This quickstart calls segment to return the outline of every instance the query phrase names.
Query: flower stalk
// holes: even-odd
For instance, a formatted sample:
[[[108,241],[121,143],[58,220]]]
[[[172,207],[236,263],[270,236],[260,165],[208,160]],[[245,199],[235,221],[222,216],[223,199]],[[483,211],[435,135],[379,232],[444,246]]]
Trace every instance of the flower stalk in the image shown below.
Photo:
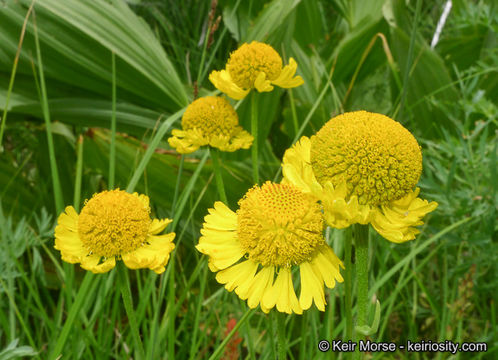
[[[369,229],[368,225],[355,224],[353,227],[353,233],[355,240],[356,268],[357,294],[357,315],[356,326],[358,327],[367,326],[368,295],[368,233]],[[365,340],[365,336],[356,330],[355,339],[358,343],[361,340]],[[362,355],[358,352],[355,357],[360,360]]]
[[[286,315],[283,313],[278,312],[280,313],[275,314],[277,315],[277,326],[278,348],[278,359],[281,360],[285,360],[286,358],[286,342],[285,325]]]

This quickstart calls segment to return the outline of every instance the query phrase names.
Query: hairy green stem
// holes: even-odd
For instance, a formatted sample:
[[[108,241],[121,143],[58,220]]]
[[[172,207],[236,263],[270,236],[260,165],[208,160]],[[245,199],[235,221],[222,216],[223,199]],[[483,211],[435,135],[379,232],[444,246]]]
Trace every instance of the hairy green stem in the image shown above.
[[[368,295],[368,233],[369,229],[368,225],[355,224],[353,227],[353,233],[355,240],[356,270],[357,292],[357,315],[356,326],[363,326],[367,325]],[[356,331],[355,341],[365,340],[365,336],[357,332]],[[355,357],[359,359],[363,356],[358,352]]]
[[[278,356],[278,360],[285,360],[286,358],[287,349],[286,342],[285,323],[286,317],[285,313],[281,313],[279,312],[275,315],[277,315],[277,327],[278,347],[278,351],[277,349]]]
[[[346,229],[345,248],[345,270],[344,279],[345,293],[344,302],[346,317],[346,340],[353,340],[353,331],[352,308],[352,264],[351,260],[352,252],[352,233],[351,228]]]

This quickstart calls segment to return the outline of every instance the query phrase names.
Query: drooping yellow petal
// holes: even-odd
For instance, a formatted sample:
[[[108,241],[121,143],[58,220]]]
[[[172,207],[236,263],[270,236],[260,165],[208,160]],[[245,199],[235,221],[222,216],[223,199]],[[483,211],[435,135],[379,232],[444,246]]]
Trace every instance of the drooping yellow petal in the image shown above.
[[[382,236],[388,240],[396,243],[400,243],[414,239],[419,232],[415,227],[423,224],[422,218],[428,213],[434,211],[438,205],[436,202],[430,202],[417,197],[420,189],[416,189],[404,197],[392,203],[387,206],[383,206],[373,212],[371,223],[375,230]]]
[[[114,256],[103,260],[102,256],[96,255],[89,255],[82,258],[81,263],[81,267],[86,270],[90,271],[95,274],[108,272],[114,267],[116,262]]]
[[[247,260],[240,263],[218,272],[216,275],[216,279],[220,284],[225,284],[225,288],[229,291],[232,291],[239,286],[248,281],[252,281],[255,275],[258,265],[258,264],[250,260]]]
[[[262,307],[270,309],[276,305],[278,311],[290,314],[293,313],[302,314],[302,309],[295,293],[292,281],[291,269],[286,267],[284,268],[280,268],[278,275],[272,287],[267,290],[261,302]]]
[[[264,72],[260,72],[256,78],[254,83],[254,87],[260,92],[268,92],[272,91],[274,87],[272,86],[270,81],[266,79],[266,75]]]
[[[222,246],[214,245],[212,246],[208,244],[203,243],[199,243],[196,247],[197,250],[204,254],[210,256],[210,260],[213,265],[218,269],[224,269],[234,264],[239,260],[245,255],[245,251],[241,248],[239,243],[236,243],[228,245],[226,244]]]
[[[336,280],[342,283],[343,279],[338,268],[343,264],[328,245],[324,245],[316,254],[314,258],[310,262],[312,268],[317,277],[323,281],[328,288],[334,288]]]
[[[235,132],[232,136],[219,135],[210,137],[209,145],[222,151],[227,152],[233,152],[240,149],[248,149],[252,145],[254,137],[251,135],[241,127],[239,126]]]
[[[294,76],[297,69],[297,64],[295,60],[291,57],[288,65],[284,66],[278,78],[271,82],[279,87],[286,88],[293,88],[302,85],[304,81],[301,76]]]
[[[236,85],[233,81],[229,73],[225,69],[220,71],[214,71],[209,75],[209,79],[214,86],[219,90],[226,94],[230,97],[236,100],[241,100],[249,93],[249,89],[245,90]]]
[[[128,268],[133,269],[148,268],[159,274],[165,271],[165,267],[169,260],[170,254],[176,245],[172,242],[175,236],[175,232],[162,235],[149,235],[147,238],[147,243],[135,250],[121,256],[123,261]]]
[[[313,270],[311,264],[307,262],[300,263],[301,291],[299,301],[301,308],[305,310],[311,307],[312,301],[314,301],[317,308],[321,311],[325,311],[325,300],[323,284]]]
[[[283,178],[282,183],[290,183],[297,187],[306,193],[311,193],[317,196],[322,192],[322,187],[317,181],[312,169],[310,159],[310,151],[311,143],[309,137],[303,136],[300,140],[285,152],[283,159],[282,168]]]
[[[175,148],[178,153],[184,154],[188,154],[196,151],[199,147],[207,144],[207,142],[202,135],[197,129],[191,129],[186,131],[177,129],[172,130],[172,137],[168,138],[168,142],[171,147]]]
[[[272,286],[274,274],[274,266],[269,266],[261,269],[255,277],[251,283],[249,291],[249,295],[247,299],[248,306],[251,308],[257,307],[266,291]]]
[[[324,216],[328,224],[332,227],[340,229],[345,228],[355,223],[366,224],[370,221],[370,205],[360,205],[356,196],[352,196],[349,200],[346,200],[347,194],[346,182],[342,182],[335,188],[330,181],[324,184],[323,192],[319,196],[322,201],[324,209]]]

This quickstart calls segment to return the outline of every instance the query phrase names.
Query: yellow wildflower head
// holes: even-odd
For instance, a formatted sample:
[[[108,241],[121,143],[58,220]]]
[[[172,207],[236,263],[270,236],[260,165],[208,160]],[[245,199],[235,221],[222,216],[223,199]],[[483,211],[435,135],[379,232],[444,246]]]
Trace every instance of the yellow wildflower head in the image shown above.
[[[238,116],[235,110],[225,98],[209,96],[197,99],[188,106],[182,118],[182,130],[173,130],[172,135],[168,140],[169,144],[174,147],[181,153],[190,153],[196,150],[201,146],[208,145],[219,149],[223,151],[233,151],[243,148],[247,149],[252,145],[253,137],[239,126]]]
[[[329,181],[336,187],[343,182],[347,183],[348,196],[356,195],[361,205],[385,205],[406,195],[414,188],[418,181],[422,170],[422,156],[420,147],[412,134],[399,123],[381,114],[371,113],[364,111],[357,111],[343,114],[335,117],[325,124],[311,140],[311,164],[317,180],[323,185]]]
[[[150,218],[149,198],[144,195],[133,194],[117,189],[96,194],[86,202],[79,216],[73,207],[69,206],[59,217],[57,226],[55,230],[55,248],[60,251],[63,260],[72,263],[80,263],[84,269],[97,273],[107,272],[115,266],[116,259],[122,259],[127,267],[134,269],[143,268],[149,268],[157,273],[162,273],[169,259],[169,255],[173,248],[174,233],[157,235],[172,221],[168,219],[160,220]]]
[[[234,290],[241,299],[246,300],[251,308],[261,305],[262,311],[267,312],[276,305],[278,311],[299,314],[310,307],[313,301],[320,310],[324,310],[325,303],[323,282],[329,288],[335,287],[335,281],[343,281],[339,269],[342,263],[323,239],[323,221],[321,208],[314,196],[304,193],[292,185],[267,182],[260,187],[256,186],[249,190],[239,202],[239,209],[234,213],[221,202],[215,203],[214,209],[210,209],[201,232],[202,236],[196,248],[201,252],[209,256],[209,268],[217,273],[216,278],[229,292]],[[301,288],[299,300],[294,290],[292,270],[294,266],[299,267]]]
[[[244,198],[239,201],[237,236],[243,249],[249,254],[249,258],[265,266],[285,266],[298,265],[304,261],[309,261],[317,246],[325,244],[322,233],[324,225],[320,206],[312,195],[302,193],[299,189],[291,185],[275,184],[267,182],[261,187],[256,186],[247,192]]]
[[[297,64],[293,58],[289,58],[289,65],[282,68],[282,60],[280,56],[270,45],[255,41],[249,44],[245,43],[236,50],[232,52],[224,70],[212,72],[209,77],[214,86],[231,97],[238,100],[244,98],[251,89],[255,88],[260,92],[264,92],[273,91],[273,84],[283,88],[294,88],[304,83],[300,76],[294,76],[297,68]]]
[[[360,111],[339,115],[328,122],[310,139],[304,137],[295,145],[285,153],[283,161],[284,182],[293,183],[304,191],[312,193],[320,199],[324,208],[325,219],[330,226],[343,228],[355,223],[366,224],[371,223],[376,230],[387,239],[394,242],[402,242],[414,239],[418,231],[414,226],[423,225],[422,218],[437,207],[437,202],[430,203],[417,197],[419,192],[415,187],[420,177],[422,169],[422,157],[420,147],[411,133],[400,124],[384,115]]]

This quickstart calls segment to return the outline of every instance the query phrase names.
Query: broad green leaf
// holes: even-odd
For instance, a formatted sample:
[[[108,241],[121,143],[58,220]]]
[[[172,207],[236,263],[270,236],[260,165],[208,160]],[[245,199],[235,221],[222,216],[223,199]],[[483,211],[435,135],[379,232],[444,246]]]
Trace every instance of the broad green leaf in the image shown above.
[[[248,42],[255,40],[265,42],[284,22],[288,16],[300,2],[300,0],[274,0],[267,4],[256,19],[253,26],[249,30],[245,37],[242,38],[243,42]]]
[[[85,2],[72,0],[68,1],[41,0],[36,2],[36,20],[42,48],[42,56],[47,79],[54,78],[71,85],[101,94],[110,94],[111,67],[110,62],[112,50],[116,53],[118,94],[122,88],[125,93],[133,93],[138,103],[156,104],[154,106],[173,111],[186,105],[188,101],[186,91],[168,57],[149,27],[121,1],[114,2],[114,5],[102,0]],[[8,6],[0,8],[0,41],[3,45],[0,55],[0,69],[7,72],[11,69],[26,9],[17,3],[9,3]],[[30,74],[33,49],[33,23],[29,22],[20,60],[19,73]],[[26,6],[29,1],[22,1]]]

